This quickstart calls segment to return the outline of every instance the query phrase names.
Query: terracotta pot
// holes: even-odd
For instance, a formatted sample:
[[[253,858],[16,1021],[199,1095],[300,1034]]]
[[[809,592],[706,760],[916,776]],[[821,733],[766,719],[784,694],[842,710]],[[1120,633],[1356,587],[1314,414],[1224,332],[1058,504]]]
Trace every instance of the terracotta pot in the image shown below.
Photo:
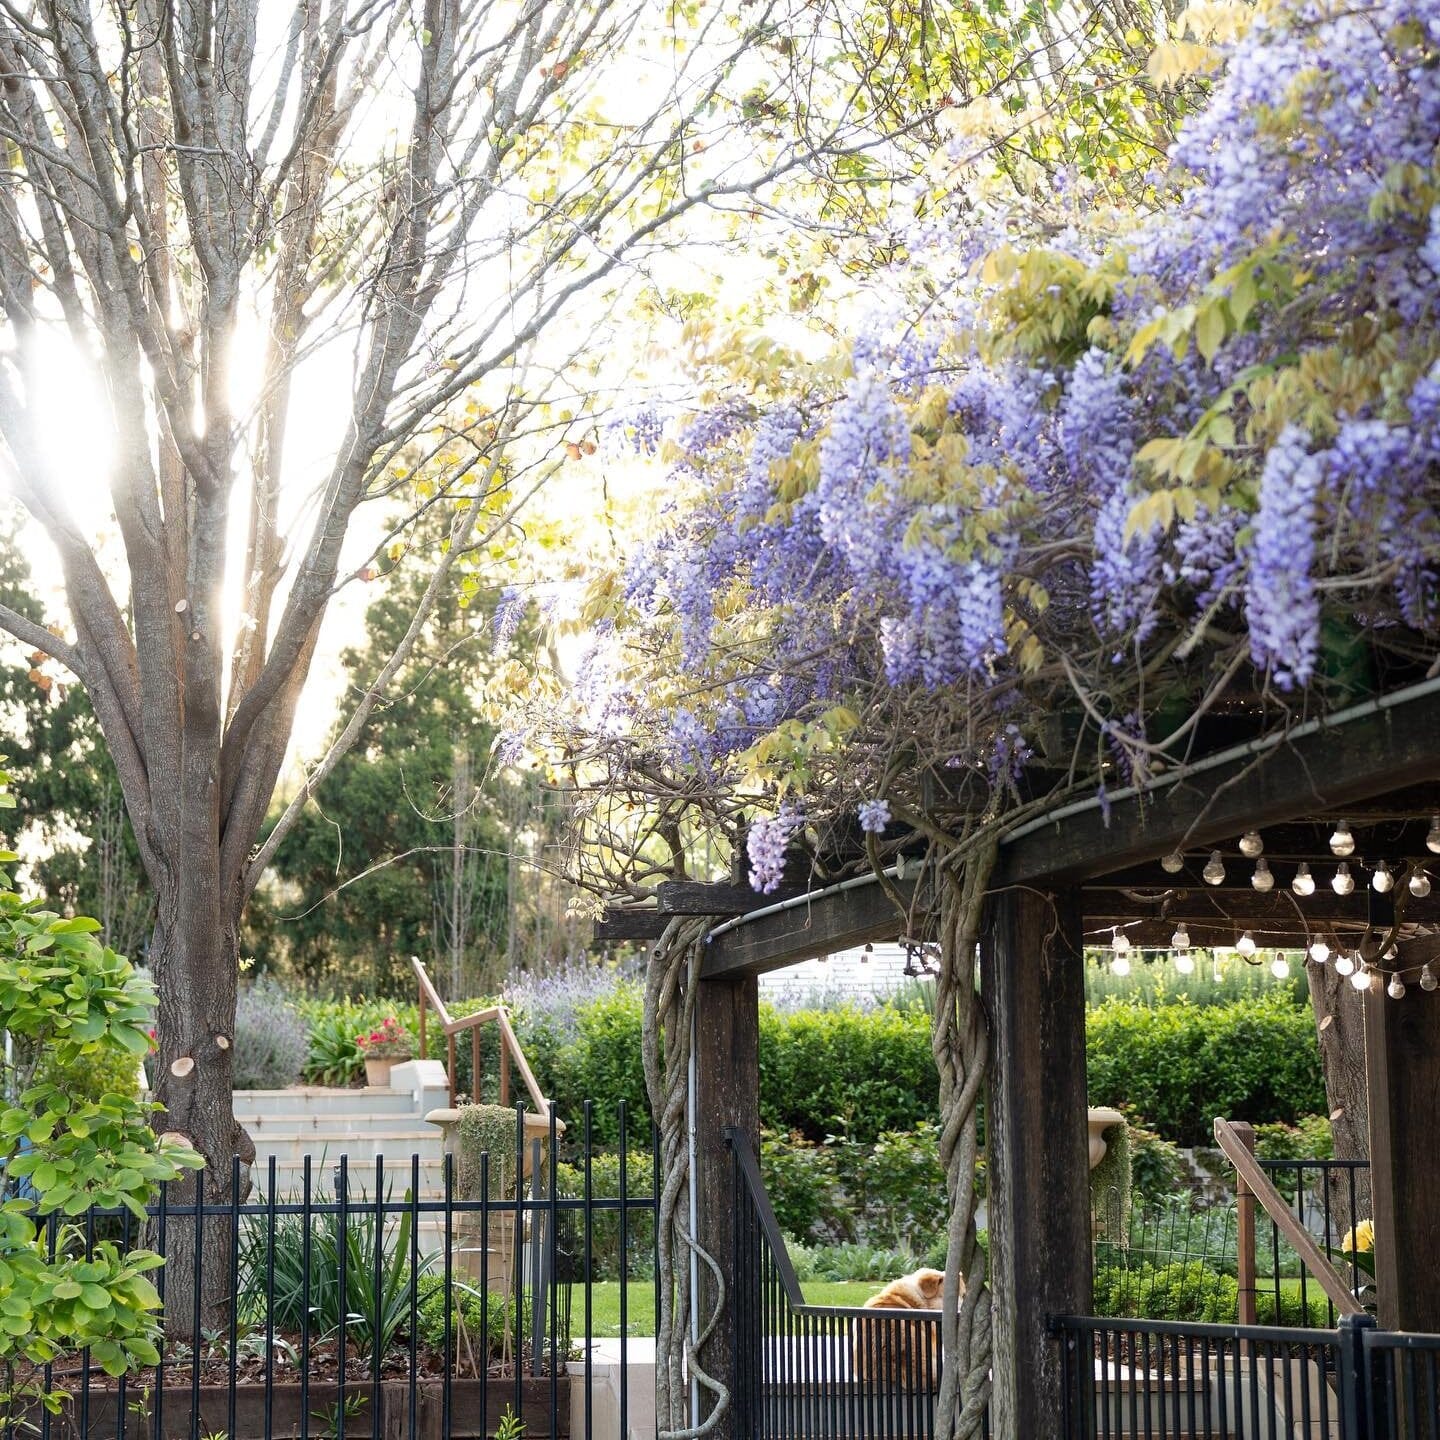
[[[377,1058],[365,1057],[366,1087],[377,1088],[389,1088],[391,1071],[399,1061],[393,1058]]]

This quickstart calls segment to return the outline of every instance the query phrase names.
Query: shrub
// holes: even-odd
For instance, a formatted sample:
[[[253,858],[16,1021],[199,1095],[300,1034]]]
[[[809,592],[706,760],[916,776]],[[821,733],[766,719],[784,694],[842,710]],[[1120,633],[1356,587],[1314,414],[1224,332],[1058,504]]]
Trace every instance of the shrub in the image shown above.
[[[1094,1280],[1094,1311],[1099,1316],[1216,1323],[1233,1323],[1238,1309],[1238,1285],[1233,1277],[1220,1274],[1198,1260],[1157,1266],[1143,1262],[1128,1267],[1106,1266],[1096,1268]]]
[[[839,1183],[836,1148],[814,1144],[798,1134],[782,1135],[764,1129],[762,1133],[760,1164],[765,1187],[781,1230],[805,1243],[835,1238],[835,1217],[849,1209]]]
[[[1302,1116],[1294,1125],[1279,1123],[1260,1124],[1255,1126],[1256,1156],[1263,1160],[1325,1160],[1333,1157],[1333,1140],[1329,1118],[1322,1114]]]
[[[863,1209],[866,1239],[918,1253],[931,1243],[936,1233],[944,1230],[946,1211],[945,1173],[939,1156],[939,1126],[924,1120],[908,1131],[884,1131],[869,1148],[859,1172],[863,1180]]]
[[[761,1122],[772,1129],[799,1133],[814,1141],[839,1133],[861,1143],[872,1143],[885,1131],[911,1131],[918,1122],[938,1117],[938,1077],[930,1046],[928,1016],[920,1009],[901,1011],[887,1006],[866,1012],[851,1006],[825,1011],[784,1014],[761,1005],[759,1054]]]
[[[233,1084],[236,1089],[280,1089],[297,1082],[305,1067],[309,1046],[307,1025],[278,983],[263,976],[240,991],[237,1000],[233,1055]]]
[[[592,1277],[599,1282],[620,1279],[620,1252],[621,1221],[618,1209],[597,1209],[591,1211],[590,1258]],[[639,1209],[629,1212],[625,1224],[628,1259],[625,1272],[628,1279],[649,1279],[654,1273],[654,1213]],[[591,1157],[590,1192],[592,1199],[619,1199],[620,1162],[618,1153],[594,1152]],[[654,1156],[648,1151],[630,1150],[626,1167],[626,1197],[642,1198],[655,1195]],[[556,1194],[568,1198],[583,1198],[585,1191],[584,1165],[562,1163],[556,1166]],[[584,1229],[578,1227],[561,1246],[573,1252],[584,1271]]]
[[[1329,1329],[1334,1327],[1335,1320],[1326,1297],[1317,1284],[1311,1283],[1303,1296],[1293,1287],[1282,1288],[1277,1298],[1274,1290],[1259,1290],[1256,1296],[1256,1323],[1260,1325],[1303,1328]]]
[[[1261,1123],[1278,1119],[1290,1122],[1323,1108],[1324,1090],[1312,1015],[1280,994],[1254,1000],[1202,1007],[1185,1002],[1155,1007],[1110,1000],[1090,1012],[1087,1018],[1087,1064],[1091,1104],[1129,1105],[1145,1115],[1164,1137],[1184,1146],[1208,1144],[1215,1116]]]
[[[126,1209],[141,1218],[158,1185],[204,1163],[192,1148],[160,1143],[150,1125],[150,1109],[133,1094],[134,1066],[150,1047],[147,1031],[155,996],[125,959],[95,940],[98,922],[84,918],[63,919],[28,902],[11,888],[8,875],[0,875],[0,1027],[13,1038],[0,1086],[0,1161],[7,1181],[24,1182],[32,1197],[0,1207],[0,1251],[4,1254],[0,1370],[8,1379],[0,1398],[0,1425],[9,1430],[39,1392],[44,1372],[20,1373],[84,1349],[88,1361],[114,1377],[159,1363],[159,1297],[146,1274],[161,1265],[160,1257],[140,1248],[125,1251],[107,1239],[88,1244],[85,1228],[71,1219],[93,1205]],[[98,1100],[56,1081],[79,1068],[125,1068],[132,1077],[132,1094],[105,1092]],[[57,1232],[53,1250],[37,1233],[35,1216],[56,1216]]]
[[[1187,1168],[1179,1147],[1166,1140],[1134,1116],[1127,1118],[1130,1150],[1131,1183],[1133,1196],[1142,1203],[1164,1200],[1184,1193],[1187,1187]]]
[[[501,1355],[514,1328],[513,1305],[506,1296],[494,1292],[486,1293],[474,1287],[452,1280],[449,1309],[451,1342],[449,1354],[456,1366],[456,1374],[475,1374],[479,1364],[487,1358]],[[444,1275],[429,1272],[420,1276],[417,1285],[416,1329],[418,1340],[445,1355],[446,1308]]]
[[[350,1340],[363,1356],[386,1352],[408,1322],[414,1280],[410,1263],[412,1216],[407,1208],[390,1234],[383,1218],[378,1233],[374,1209],[358,1209],[345,1217],[343,1233],[339,1215],[281,1215],[274,1221],[273,1240],[268,1216],[247,1216],[242,1224],[239,1246],[239,1286],[236,1305],[242,1319],[259,1329],[269,1321],[277,1331],[299,1333],[308,1311],[310,1335],[320,1339],[337,1333],[343,1321]],[[419,1272],[421,1276],[439,1257],[422,1257]],[[346,1305],[341,1309],[339,1280],[344,1268]]]

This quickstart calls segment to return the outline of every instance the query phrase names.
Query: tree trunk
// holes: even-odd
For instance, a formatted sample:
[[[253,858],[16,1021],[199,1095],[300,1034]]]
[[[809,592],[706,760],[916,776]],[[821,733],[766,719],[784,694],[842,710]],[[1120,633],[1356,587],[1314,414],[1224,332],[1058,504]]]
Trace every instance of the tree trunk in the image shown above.
[[[1360,998],[1331,964],[1307,963],[1305,968],[1316,1023],[1335,1155],[1337,1159],[1368,1159],[1368,1101],[1364,1014]],[[1336,1243],[1356,1221],[1371,1215],[1371,1192],[1368,1171],[1332,1171],[1327,1185],[1330,1238]],[[1353,1204],[1351,1189],[1352,1174],[1354,1183]]]
[[[232,1068],[238,968],[238,917],[205,919],[192,909],[190,923],[182,924],[173,892],[162,895],[150,954],[160,1003],[157,1030],[160,1048],[154,1059],[154,1094],[163,1108],[155,1116],[156,1131],[182,1133],[208,1162],[199,1173],[201,1194],[205,1205],[228,1206],[237,1177],[239,1202],[248,1196],[255,1148],[249,1134],[235,1121],[232,1100]],[[229,1322],[231,1225],[227,1215],[206,1217],[197,1248],[194,1220],[168,1214],[155,1228],[163,1227],[165,1326],[170,1338],[192,1339],[198,1315],[200,1333],[224,1328]],[[197,1180],[189,1176],[170,1188],[166,1205],[193,1206]]]

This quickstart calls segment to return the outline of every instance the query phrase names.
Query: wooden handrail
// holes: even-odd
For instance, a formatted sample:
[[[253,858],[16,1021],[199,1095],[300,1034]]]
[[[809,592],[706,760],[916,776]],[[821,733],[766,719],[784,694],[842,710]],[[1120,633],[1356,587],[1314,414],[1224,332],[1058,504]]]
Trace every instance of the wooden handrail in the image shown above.
[[[1237,1127],[1227,1120],[1217,1118],[1214,1123],[1214,1132],[1217,1143],[1236,1170],[1239,1180],[1261,1205],[1341,1315],[1362,1313],[1363,1308],[1344,1279],[1291,1209],[1254,1157]]]
[[[509,1104],[510,1068],[512,1061],[518,1068],[539,1118],[549,1122],[550,1108],[524,1055],[504,1007],[495,1005],[452,1020],[440,998],[423,963],[413,955],[410,962],[419,984],[419,1044],[422,1057],[426,1049],[426,1009],[432,1008],[440,1020],[447,1044],[447,1073],[450,1103],[453,1107],[457,1095],[456,1076],[456,1035],[467,1030],[471,1030],[472,1084],[478,1091],[479,1071],[480,1025],[496,1022],[500,1032],[500,1104]]]

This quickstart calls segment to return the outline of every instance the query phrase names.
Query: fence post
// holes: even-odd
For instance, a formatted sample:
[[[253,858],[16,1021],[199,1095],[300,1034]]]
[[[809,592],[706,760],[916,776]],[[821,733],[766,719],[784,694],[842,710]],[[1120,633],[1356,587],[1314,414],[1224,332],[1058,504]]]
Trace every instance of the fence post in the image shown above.
[[[1339,1440],[1369,1440],[1369,1416],[1367,1404],[1365,1333],[1375,1328],[1375,1318],[1367,1313],[1340,1316],[1338,1325],[1337,1370],[1340,1426]]]
[[[1255,1249],[1256,1232],[1255,1219],[1256,1197],[1237,1171],[1236,1182],[1237,1214],[1237,1250],[1238,1324],[1255,1326],[1257,1319],[1257,1281]],[[1236,1137],[1253,1156],[1255,1147],[1254,1129],[1246,1122],[1231,1122]]]

